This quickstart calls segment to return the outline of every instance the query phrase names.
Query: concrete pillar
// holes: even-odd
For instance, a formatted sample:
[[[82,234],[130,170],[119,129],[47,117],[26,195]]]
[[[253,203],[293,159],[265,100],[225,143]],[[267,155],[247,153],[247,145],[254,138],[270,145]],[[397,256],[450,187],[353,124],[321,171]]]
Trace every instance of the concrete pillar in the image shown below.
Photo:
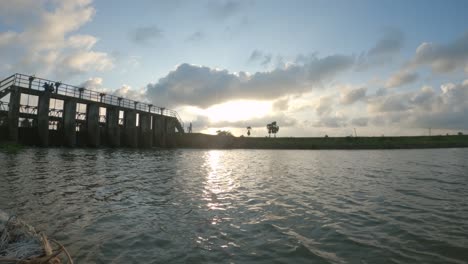
[[[142,147],[147,148],[152,147],[152,140],[151,121],[151,115],[149,114],[140,114],[140,143],[140,147]]]
[[[76,146],[76,101],[70,100],[65,100],[64,103],[63,123],[64,142],[65,146],[72,147]]]
[[[153,145],[159,147],[165,147],[166,145],[166,131],[165,120],[164,116],[158,115],[153,115]]]
[[[21,94],[17,87],[12,87],[10,93],[9,109],[8,116],[9,136],[9,140],[10,140],[14,142],[18,142],[18,136],[19,138],[18,131],[19,115]]]
[[[45,90],[39,97],[38,106],[37,118],[37,122],[39,141],[40,146],[47,147],[49,144],[49,116],[50,98],[51,94],[50,91]]]
[[[90,103],[92,104],[87,105],[86,109],[87,109],[86,117],[87,131],[87,141],[88,145],[94,147],[98,147],[100,143],[99,119],[99,105]]]
[[[175,145],[175,133],[176,123],[176,119],[172,117],[165,117],[166,123],[166,146],[169,147],[174,147]]]
[[[106,133],[108,140],[108,144],[112,147],[119,147],[120,145],[120,136],[119,115],[119,109],[117,108],[107,108],[106,113]]]
[[[124,117],[125,135],[125,145],[129,147],[137,147],[138,145],[137,131],[136,122],[136,111],[132,110],[128,110],[130,111],[125,111]]]

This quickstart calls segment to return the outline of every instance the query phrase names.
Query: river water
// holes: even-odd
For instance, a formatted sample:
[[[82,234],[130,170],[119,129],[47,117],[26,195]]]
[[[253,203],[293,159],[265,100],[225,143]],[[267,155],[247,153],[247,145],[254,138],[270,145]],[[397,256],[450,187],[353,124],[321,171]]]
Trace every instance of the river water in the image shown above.
[[[39,149],[31,148],[12,153],[0,152],[0,209],[16,215],[63,243],[74,257],[75,263],[468,263],[468,149],[339,151],[279,150],[187,150]]]

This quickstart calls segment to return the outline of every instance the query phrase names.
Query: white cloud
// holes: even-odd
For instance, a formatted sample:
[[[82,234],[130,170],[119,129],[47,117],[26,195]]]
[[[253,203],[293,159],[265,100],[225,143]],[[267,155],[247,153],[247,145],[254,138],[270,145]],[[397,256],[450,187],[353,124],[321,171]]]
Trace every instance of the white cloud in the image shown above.
[[[433,71],[433,72],[442,73],[452,72],[458,69],[466,70],[468,66],[468,32],[461,37],[450,43],[440,45],[427,42],[422,43],[416,50],[416,54],[409,64],[412,67],[424,66],[425,65],[430,67]]]
[[[62,78],[92,70],[100,71],[109,69],[113,67],[113,60],[107,53],[94,51],[92,49],[98,39],[93,36],[73,33],[91,20],[95,12],[90,0],[36,1],[29,1],[21,0],[20,2],[12,1],[0,5],[7,10],[13,10],[17,15],[16,20],[24,19],[23,23],[17,23],[18,30],[12,31],[0,32],[0,46],[3,59],[12,65],[11,69],[18,72],[33,73],[41,75],[47,75],[54,78]],[[29,18],[33,13],[34,19]]]
[[[398,72],[390,77],[387,81],[384,87],[391,88],[397,87],[401,86],[415,82],[418,79],[419,75],[415,72],[407,71],[403,70]]]

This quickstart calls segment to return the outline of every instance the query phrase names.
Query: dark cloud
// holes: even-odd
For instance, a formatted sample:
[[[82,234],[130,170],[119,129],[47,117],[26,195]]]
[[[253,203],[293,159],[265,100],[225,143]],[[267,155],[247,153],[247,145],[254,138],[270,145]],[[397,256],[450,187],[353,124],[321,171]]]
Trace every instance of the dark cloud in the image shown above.
[[[310,57],[306,64],[294,64],[284,68],[263,72],[258,72],[252,75],[242,72],[236,74],[223,70],[218,70],[203,66],[198,66],[187,64],[180,65],[156,83],[147,85],[147,96],[157,104],[163,104],[168,106],[185,105],[204,107],[236,99],[269,100],[292,94],[299,94],[310,91],[315,87],[321,86],[323,82],[329,81],[352,66],[354,61],[353,57],[341,55],[334,55],[323,58]]]
[[[400,71],[391,76],[387,81],[384,87],[391,88],[397,87],[401,86],[415,82],[418,78],[419,77],[418,73],[409,71]]]
[[[139,27],[134,29],[130,32],[130,36],[132,41],[138,44],[147,44],[157,39],[161,39],[163,35],[163,31],[158,27],[154,25],[150,26]]]
[[[450,43],[443,45],[439,45],[431,43],[423,43],[417,48],[415,56],[410,62],[409,65],[414,67],[428,65],[434,72],[441,73],[451,72],[457,69],[463,69],[468,73],[468,32],[461,37]]]
[[[342,91],[340,102],[343,104],[347,105],[352,104],[356,102],[365,98],[366,96],[367,88],[363,87],[364,88],[361,88],[350,90],[343,92]]]

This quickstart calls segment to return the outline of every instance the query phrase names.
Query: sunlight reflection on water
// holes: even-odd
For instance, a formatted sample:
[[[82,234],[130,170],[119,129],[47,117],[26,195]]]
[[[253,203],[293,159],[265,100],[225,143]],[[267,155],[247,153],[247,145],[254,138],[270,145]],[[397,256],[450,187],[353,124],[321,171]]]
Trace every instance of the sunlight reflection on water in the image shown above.
[[[26,149],[16,154],[0,153],[0,208],[17,214],[35,226],[61,241],[69,248],[77,263],[145,263],[149,262],[204,263],[232,262],[237,263],[395,263],[463,263],[468,257],[468,204],[468,178],[468,149],[371,151],[294,151],[260,150],[190,150]]]

